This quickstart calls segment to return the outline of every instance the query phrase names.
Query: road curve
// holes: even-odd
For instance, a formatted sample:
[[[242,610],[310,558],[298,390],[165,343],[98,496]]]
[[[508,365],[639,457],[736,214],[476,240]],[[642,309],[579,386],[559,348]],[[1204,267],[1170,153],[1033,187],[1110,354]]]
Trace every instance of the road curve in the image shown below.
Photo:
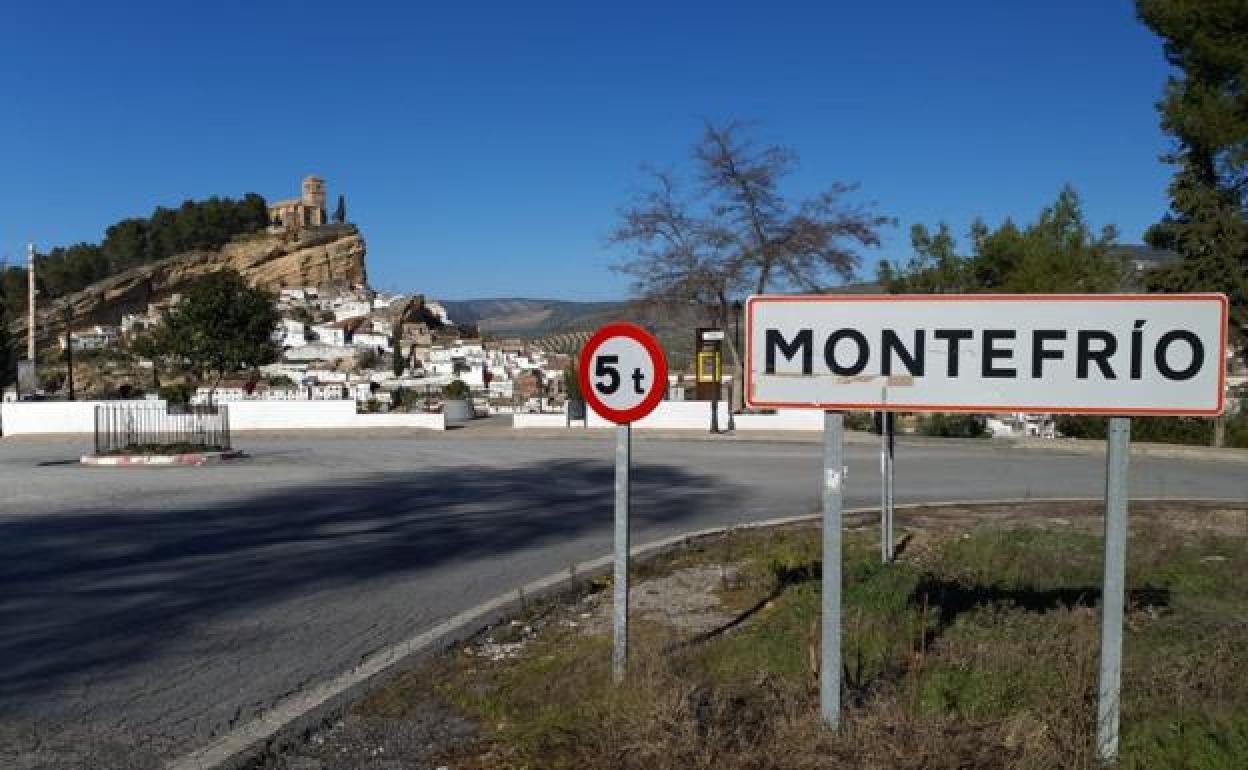
[[[467,432],[434,437],[252,438],[240,442],[254,457],[240,464],[188,469],[82,469],[73,462],[86,447],[75,439],[0,441],[0,767],[153,767],[251,719],[281,698],[349,669],[372,651],[406,639],[487,598],[610,550],[612,444],[609,436],[554,440],[480,437]],[[821,460],[818,444],[660,440],[638,436],[634,442],[634,538],[641,542],[705,528],[815,511]],[[1104,457],[1004,448],[987,442],[903,443],[898,448],[897,502],[1096,496],[1104,491]],[[1248,499],[1248,476],[1242,464],[1134,457],[1130,489],[1133,497]],[[873,446],[848,446],[847,508],[877,503],[879,458]]]

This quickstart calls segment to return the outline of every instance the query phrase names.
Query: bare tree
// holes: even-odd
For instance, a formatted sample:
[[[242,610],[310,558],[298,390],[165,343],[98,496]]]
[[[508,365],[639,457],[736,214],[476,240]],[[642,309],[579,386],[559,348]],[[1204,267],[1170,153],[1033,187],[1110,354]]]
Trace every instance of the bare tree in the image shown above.
[[[727,305],[742,287],[741,267],[731,234],[717,228],[712,220],[695,215],[679,194],[677,181],[670,172],[649,171],[654,183],[654,188],[641,194],[634,203],[621,211],[621,221],[611,235],[611,241],[633,247],[634,256],[616,265],[616,269],[634,277],[633,291],[643,301],[660,304],[675,303],[692,303],[710,310],[715,318],[723,315],[714,309]]]
[[[657,303],[694,303],[722,328],[726,328],[735,304],[751,290],[759,294],[772,290],[824,291],[835,281],[851,280],[859,264],[858,248],[879,246],[879,229],[895,220],[874,213],[869,206],[847,206],[841,199],[855,187],[837,182],[813,198],[792,202],[782,193],[782,183],[798,164],[796,152],[777,145],[760,145],[749,135],[750,125],[735,121],[718,126],[708,121],[692,154],[698,186],[693,195],[683,195],[675,173],[649,171],[654,185],[623,209],[610,241],[633,250],[633,255],[614,266],[634,279],[633,290],[641,299]],[[742,367],[735,341],[726,334],[726,342],[739,379]],[[734,390],[738,408],[743,396],[739,387]]]

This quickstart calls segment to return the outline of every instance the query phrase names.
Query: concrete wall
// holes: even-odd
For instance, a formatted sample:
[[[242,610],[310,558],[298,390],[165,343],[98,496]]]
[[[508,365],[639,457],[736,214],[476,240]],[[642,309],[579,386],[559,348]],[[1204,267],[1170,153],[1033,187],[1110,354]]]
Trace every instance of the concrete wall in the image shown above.
[[[634,428],[645,429],[696,430],[709,430],[711,402],[675,401],[664,401],[647,417],[633,424]],[[518,428],[564,428],[567,422],[564,414],[529,414],[517,413],[513,419],[513,427]],[[609,427],[614,425],[591,409],[588,418],[588,427]],[[718,417],[720,430],[727,429],[728,405],[720,401]],[[572,427],[581,427],[583,423],[578,420],[572,422]]]
[[[633,424],[636,429],[710,430],[710,423],[712,402],[686,401],[663,401],[650,415]],[[718,425],[721,430],[727,429],[728,403],[720,401],[718,405]],[[588,425],[602,427],[614,425],[590,409]]]
[[[444,415],[419,413],[403,414],[357,414],[354,400],[339,401],[235,402],[228,404],[231,429],[236,431],[261,430],[334,429],[398,427],[422,428],[445,430]]]
[[[711,402],[677,401],[663,401],[652,414],[633,426],[641,429],[709,430]],[[736,431],[820,431],[823,427],[823,413],[819,410],[778,410],[775,414],[741,414],[734,417]],[[563,428],[567,424],[564,414],[530,414],[516,413],[513,419],[513,426],[518,429],[535,428]],[[726,430],[728,423],[728,405],[720,401],[718,420],[720,430]],[[588,423],[590,427],[605,427],[611,424],[591,410]],[[581,427],[581,421],[574,421],[572,427]]]
[[[38,434],[93,434],[95,407],[101,405],[135,404],[144,406],[165,407],[165,401],[112,402],[106,401],[75,401],[71,402],[13,402],[0,404],[0,433],[7,436]]]
[[[787,431],[821,431],[823,427],[823,411],[815,409],[789,409],[778,410],[773,414],[741,414],[734,417],[736,431],[766,430]]]
[[[338,401],[259,401],[233,402],[228,404],[231,428],[236,431],[261,430],[408,428],[445,429],[445,422],[442,414],[357,414],[354,400]],[[0,404],[0,431],[6,436],[38,434],[90,434],[94,432],[94,408],[100,404],[132,404],[165,408],[165,401],[125,402],[81,402],[21,402]]]
[[[555,414],[537,414],[518,412],[513,415],[513,427],[518,429],[535,428],[564,428],[567,423],[565,415],[561,413]],[[582,422],[578,420],[574,422],[574,427],[581,427]]]

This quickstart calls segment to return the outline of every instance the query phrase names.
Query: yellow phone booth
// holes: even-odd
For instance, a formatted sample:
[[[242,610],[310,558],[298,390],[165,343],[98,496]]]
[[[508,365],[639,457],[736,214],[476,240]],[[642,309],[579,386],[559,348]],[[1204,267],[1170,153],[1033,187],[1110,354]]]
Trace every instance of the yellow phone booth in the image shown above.
[[[714,401],[722,381],[722,347],[723,333],[722,329],[706,328],[698,328],[695,352],[695,400]]]

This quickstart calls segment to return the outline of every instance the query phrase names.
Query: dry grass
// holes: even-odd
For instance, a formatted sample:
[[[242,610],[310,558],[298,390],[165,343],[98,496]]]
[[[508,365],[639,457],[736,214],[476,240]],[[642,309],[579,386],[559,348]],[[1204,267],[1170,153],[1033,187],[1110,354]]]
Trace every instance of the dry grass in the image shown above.
[[[630,675],[623,687],[609,682],[609,639],[570,626],[577,610],[548,607],[554,618],[515,660],[491,661],[458,653],[407,680],[435,683],[436,691],[482,725],[485,738],[470,751],[446,758],[451,767],[480,769],[587,768],[619,770],[811,768],[1006,769],[1092,768],[1099,623],[1100,539],[1080,522],[1042,527],[998,523],[988,528],[923,533],[922,546],[887,568],[876,563],[876,543],[865,531],[847,538],[845,604],[845,719],[839,735],[823,729],[818,713],[818,544],[815,530],[749,532],[693,545],[639,571],[653,575],[696,564],[740,564],[740,575],[720,592],[728,608],[755,612],[730,631],[693,644],[659,623],[635,623]],[[1248,750],[1248,539],[1238,525],[1248,513],[1223,510],[1205,527],[1163,511],[1137,516],[1131,533],[1123,717],[1123,768],[1243,769]],[[402,679],[384,697],[402,699]]]

